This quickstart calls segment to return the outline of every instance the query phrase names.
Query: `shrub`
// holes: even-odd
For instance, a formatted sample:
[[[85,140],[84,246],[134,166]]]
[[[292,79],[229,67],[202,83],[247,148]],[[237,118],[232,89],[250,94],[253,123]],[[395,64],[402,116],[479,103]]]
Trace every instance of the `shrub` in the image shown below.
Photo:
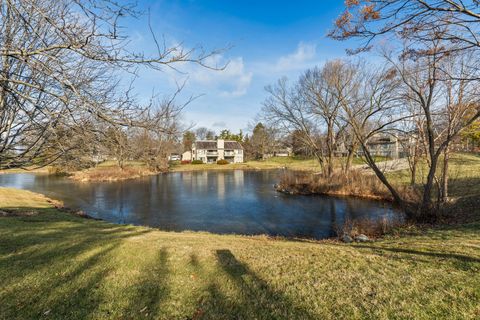
[[[203,161],[199,160],[195,160],[191,161],[191,164],[197,165],[198,164],[203,164]]]
[[[218,165],[225,165],[230,163],[226,160],[224,159],[223,159],[219,160],[217,162]]]
[[[193,161],[187,160],[182,160],[181,163],[183,165],[189,164]]]

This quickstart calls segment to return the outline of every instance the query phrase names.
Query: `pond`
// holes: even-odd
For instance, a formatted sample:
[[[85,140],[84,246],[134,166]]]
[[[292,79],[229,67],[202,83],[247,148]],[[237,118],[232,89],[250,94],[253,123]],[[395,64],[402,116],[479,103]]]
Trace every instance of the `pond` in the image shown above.
[[[345,219],[379,219],[383,217],[390,218],[399,213],[390,205],[386,203],[355,198],[342,198],[323,196],[303,196],[282,194],[275,191],[273,186],[279,179],[281,171],[236,171],[209,171],[170,173],[124,181],[112,182],[79,183],[64,177],[24,173],[0,175],[0,186],[20,188],[42,193],[52,198],[63,201],[66,206],[84,211],[94,217],[117,223],[126,224],[144,225],[172,231],[190,230],[251,235],[264,234],[275,236],[315,238],[320,239],[335,236],[336,226],[342,225]]]

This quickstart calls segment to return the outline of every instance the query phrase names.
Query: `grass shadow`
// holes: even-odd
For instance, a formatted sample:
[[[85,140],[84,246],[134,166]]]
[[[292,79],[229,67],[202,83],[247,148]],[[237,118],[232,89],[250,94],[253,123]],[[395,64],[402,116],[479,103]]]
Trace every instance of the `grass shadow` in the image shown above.
[[[112,265],[113,253],[127,238],[149,233],[149,229],[141,230],[75,217],[68,214],[49,209],[31,209],[39,211],[38,215],[26,217],[6,217],[0,219],[0,281],[3,289],[0,290],[0,314],[7,319],[15,319],[18,314],[34,319],[44,317],[63,319],[71,318],[76,319],[86,318],[103,303],[101,285],[110,272],[116,267]]]
[[[305,309],[295,305],[283,294],[271,288],[267,282],[262,279],[245,264],[236,259],[230,250],[215,250],[217,262],[221,269],[233,284],[237,292],[239,292],[239,297],[232,297],[222,292],[220,285],[214,282],[207,286],[208,296],[199,303],[197,315],[192,319],[218,319],[218,315],[224,315],[223,319],[318,319],[318,317],[311,314]],[[216,316],[212,318],[212,314]]]
[[[154,319],[160,318],[162,314],[161,305],[167,299],[169,292],[168,281],[169,268],[167,263],[168,259],[168,254],[167,249],[163,248],[158,251],[155,257],[148,263],[144,264],[139,272],[138,278],[133,285],[125,290],[130,293],[128,306],[124,310],[123,316],[129,319],[139,319],[143,318]]]

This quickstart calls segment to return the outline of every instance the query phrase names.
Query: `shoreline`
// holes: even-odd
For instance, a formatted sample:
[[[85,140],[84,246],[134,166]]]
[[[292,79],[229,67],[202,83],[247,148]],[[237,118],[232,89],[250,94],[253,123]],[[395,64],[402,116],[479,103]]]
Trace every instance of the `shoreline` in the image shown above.
[[[121,223],[110,221],[100,218],[95,217],[80,209],[75,209],[64,205],[63,201],[52,198],[42,193],[32,191],[24,189],[5,187],[0,186],[0,189],[9,189],[15,192],[27,193],[34,197],[40,198],[51,206],[50,209],[56,210],[61,213],[84,219],[102,222],[118,226],[128,226],[142,228],[175,234],[203,234],[215,236],[236,236],[244,238],[261,239],[276,241],[297,241],[314,243],[327,242],[344,243],[341,239],[341,235],[319,238],[296,236],[271,235],[266,233],[253,234],[243,233],[231,233],[227,232],[221,233],[212,232],[204,230],[193,230],[189,229],[181,230],[166,230],[158,227],[140,224],[125,223]],[[24,216],[38,215],[40,212],[34,212],[35,210],[28,210],[23,213],[21,212],[25,206],[20,206],[17,208],[0,208],[0,218],[5,217],[20,217]],[[375,241],[382,238],[380,236],[369,239]],[[44,208],[38,208],[37,210],[46,209]],[[332,195],[324,195],[328,196]]]
[[[355,198],[385,202],[393,204],[394,203],[392,198],[387,196],[387,197],[382,196],[378,195],[371,195],[346,192],[337,192],[333,191],[317,192],[311,191],[305,192],[297,191],[287,188],[285,188],[277,184],[273,186],[277,192],[282,193],[288,195],[313,196],[326,196],[342,198],[349,198],[347,197]]]
[[[319,239],[308,237],[270,235],[265,233],[257,234],[226,233],[218,233],[202,230],[195,230],[187,229],[178,231],[176,230],[165,230],[160,228],[141,224],[121,223],[114,222],[92,216],[84,211],[79,209],[75,209],[65,206],[63,202],[52,198],[42,193],[32,191],[24,189],[5,187],[0,186],[0,189],[9,189],[18,192],[27,193],[33,196],[40,198],[51,206],[50,209],[53,209],[59,212],[83,219],[96,221],[123,227],[127,227],[144,228],[165,233],[169,233],[177,235],[182,234],[188,234],[233,237],[240,237],[242,238],[277,241],[298,241],[311,243],[330,242],[341,242],[338,237],[330,237]],[[0,218],[5,217],[22,217],[31,216],[39,213],[32,214],[30,209],[27,213],[29,214],[23,214],[19,212],[23,208],[21,207],[17,208],[0,208]],[[44,208],[36,208],[36,210],[49,209],[48,207]],[[7,213],[2,215],[1,213]]]

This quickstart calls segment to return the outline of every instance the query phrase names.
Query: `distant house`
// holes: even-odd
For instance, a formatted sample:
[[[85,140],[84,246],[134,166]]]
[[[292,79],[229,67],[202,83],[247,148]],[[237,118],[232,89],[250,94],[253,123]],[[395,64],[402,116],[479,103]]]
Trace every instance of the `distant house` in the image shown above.
[[[279,148],[274,149],[274,151],[264,153],[262,158],[265,159],[266,159],[273,157],[288,157],[292,156],[293,153],[292,148],[288,147],[284,148],[279,147]]]
[[[244,160],[244,154],[242,145],[236,141],[228,141],[221,139],[216,140],[206,140],[196,141],[192,146],[192,160],[199,160],[205,163],[214,163],[219,160],[225,159],[231,163],[242,163]]]
[[[176,153],[173,153],[169,155],[168,158],[169,161],[177,161],[181,160],[181,158],[180,154]]]
[[[404,135],[400,136],[389,134],[379,134],[370,138],[367,142],[367,147],[372,156],[380,156],[394,159],[403,158],[407,157],[409,153],[409,149],[414,145],[416,139],[414,135]]]
[[[190,151],[186,151],[182,153],[182,161],[191,161],[192,159],[192,152]]]
[[[288,157],[292,155],[292,148],[287,148],[283,149],[279,149],[274,151],[273,154],[276,157]]]

